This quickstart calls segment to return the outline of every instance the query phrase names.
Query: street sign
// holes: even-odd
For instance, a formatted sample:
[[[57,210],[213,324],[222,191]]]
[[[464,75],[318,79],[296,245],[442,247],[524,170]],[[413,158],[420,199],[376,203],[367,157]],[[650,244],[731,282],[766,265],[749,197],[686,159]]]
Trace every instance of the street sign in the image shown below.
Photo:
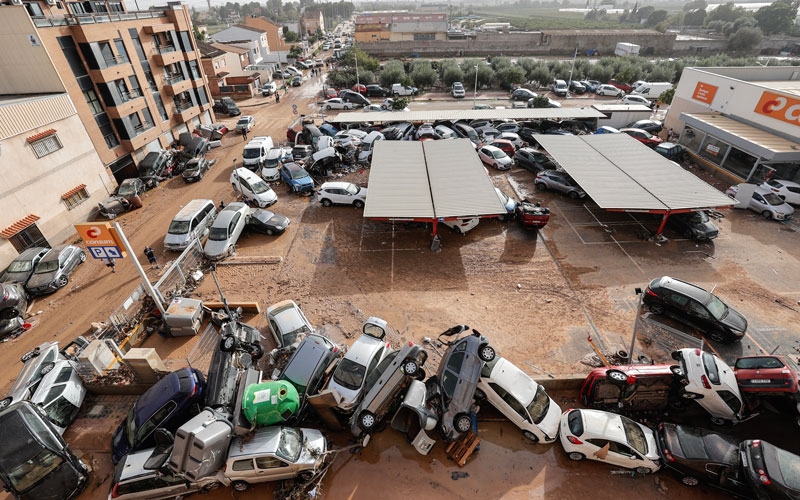
[[[124,258],[127,254],[122,248],[123,246],[109,222],[97,222],[95,223],[83,223],[73,225],[86,245],[92,257],[96,259],[113,258]]]

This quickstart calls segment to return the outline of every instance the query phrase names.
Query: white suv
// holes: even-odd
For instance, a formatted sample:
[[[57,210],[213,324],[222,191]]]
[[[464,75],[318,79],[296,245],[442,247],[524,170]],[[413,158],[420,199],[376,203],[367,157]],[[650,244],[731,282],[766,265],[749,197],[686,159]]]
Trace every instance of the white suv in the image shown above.
[[[454,98],[464,98],[466,94],[465,95],[465,90],[462,83],[460,82],[454,82],[453,84],[451,93]]]
[[[352,205],[358,208],[364,207],[367,194],[367,188],[363,188],[348,182],[325,182],[316,193],[317,199],[326,207],[335,204]]]

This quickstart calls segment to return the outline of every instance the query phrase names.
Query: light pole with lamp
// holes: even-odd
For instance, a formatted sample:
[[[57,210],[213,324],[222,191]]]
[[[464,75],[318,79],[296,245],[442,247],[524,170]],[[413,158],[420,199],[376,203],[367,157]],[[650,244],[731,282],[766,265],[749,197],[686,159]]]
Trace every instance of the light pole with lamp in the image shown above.
[[[474,86],[473,103],[473,109],[475,108],[476,104],[477,87],[478,77],[478,65],[474,65],[475,73],[475,82]]]

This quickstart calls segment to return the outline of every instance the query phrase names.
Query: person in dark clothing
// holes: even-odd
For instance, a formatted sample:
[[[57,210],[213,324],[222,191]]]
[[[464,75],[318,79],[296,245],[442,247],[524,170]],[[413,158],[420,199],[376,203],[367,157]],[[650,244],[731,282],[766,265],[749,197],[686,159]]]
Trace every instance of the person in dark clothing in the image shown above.
[[[242,128],[241,132],[242,136],[245,141],[247,140],[247,131],[246,127],[244,128]]]
[[[160,265],[158,264],[154,249],[148,246],[144,247],[144,253],[147,258],[150,265],[151,269],[158,268],[160,269]]]

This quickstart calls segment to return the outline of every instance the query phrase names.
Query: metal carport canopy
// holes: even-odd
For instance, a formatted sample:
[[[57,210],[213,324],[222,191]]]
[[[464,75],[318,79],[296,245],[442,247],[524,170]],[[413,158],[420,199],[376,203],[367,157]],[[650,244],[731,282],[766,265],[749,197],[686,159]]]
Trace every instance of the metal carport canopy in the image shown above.
[[[575,180],[600,207],[609,210],[632,211],[645,211],[657,213],[679,212],[718,207],[729,207],[738,203],[715,188],[626,134],[596,134],[580,136],[534,135],[535,139]]]
[[[506,214],[506,210],[497,195],[493,184],[469,140],[464,138],[438,141],[379,141],[375,144],[370,171],[364,217],[373,219],[435,221]]]
[[[527,108],[505,109],[471,110],[435,110],[400,112],[343,112],[327,120],[333,123],[375,123],[398,122],[433,122],[439,120],[450,120],[448,121],[486,119],[491,120],[506,119],[523,120],[550,119],[554,120],[604,118],[604,114],[593,108],[582,107],[578,108]]]

